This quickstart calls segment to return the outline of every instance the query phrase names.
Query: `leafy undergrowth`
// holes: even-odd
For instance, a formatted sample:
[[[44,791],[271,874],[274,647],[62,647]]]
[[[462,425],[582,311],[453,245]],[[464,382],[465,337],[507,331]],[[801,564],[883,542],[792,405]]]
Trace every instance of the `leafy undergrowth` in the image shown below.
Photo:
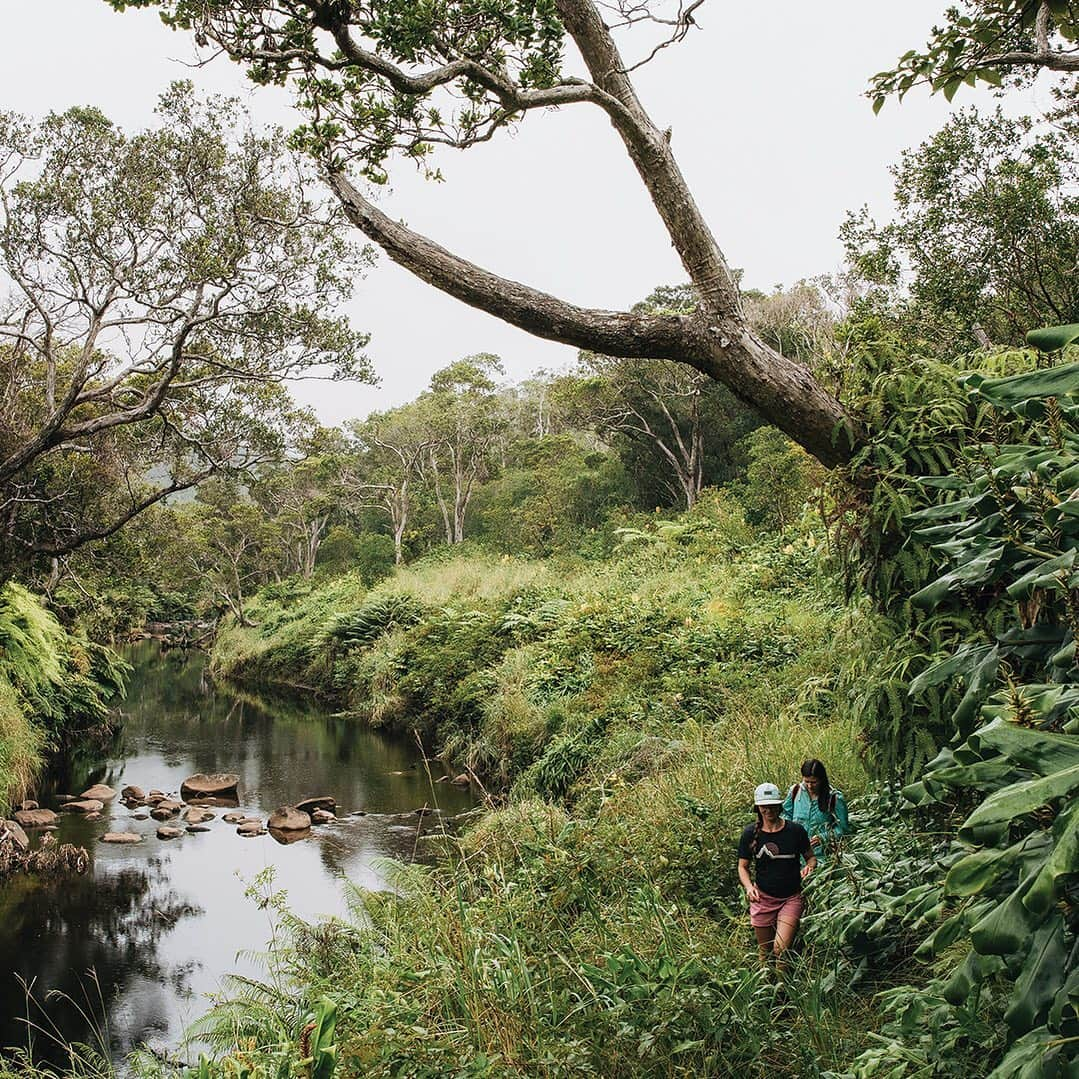
[[[11,581],[0,589],[0,810],[4,810],[31,788],[45,750],[75,722],[92,725],[106,719],[108,702],[123,686],[124,668],[109,651],[68,632],[28,591]]]

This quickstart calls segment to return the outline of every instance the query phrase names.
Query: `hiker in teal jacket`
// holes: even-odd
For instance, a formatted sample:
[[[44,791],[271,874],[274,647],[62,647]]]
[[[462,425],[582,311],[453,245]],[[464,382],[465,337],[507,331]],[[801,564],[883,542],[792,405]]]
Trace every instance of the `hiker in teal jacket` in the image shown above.
[[[803,826],[809,834],[813,850],[820,862],[824,862],[838,839],[851,832],[844,794],[830,786],[825,766],[820,760],[810,759],[803,763],[801,769],[801,782],[793,785],[787,795],[783,808],[784,818]]]

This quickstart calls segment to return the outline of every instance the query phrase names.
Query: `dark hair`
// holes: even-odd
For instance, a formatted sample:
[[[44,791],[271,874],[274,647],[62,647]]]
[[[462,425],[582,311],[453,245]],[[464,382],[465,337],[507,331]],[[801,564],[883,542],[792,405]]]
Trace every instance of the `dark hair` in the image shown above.
[[[763,816],[759,807],[755,805],[756,819],[753,835],[750,845],[751,852],[756,855],[758,847],[760,833],[763,826]]]
[[[817,802],[821,810],[827,814],[830,819],[834,819],[832,794],[827,772],[825,765],[818,759],[808,759],[801,764],[801,775],[807,778],[812,777],[818,780]]]

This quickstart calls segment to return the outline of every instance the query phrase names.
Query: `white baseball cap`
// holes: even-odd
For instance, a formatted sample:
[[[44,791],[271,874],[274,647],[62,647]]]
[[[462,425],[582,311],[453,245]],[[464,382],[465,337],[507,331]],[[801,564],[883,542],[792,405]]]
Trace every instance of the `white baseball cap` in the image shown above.
[[[771,783],[766,782],[757,786],[754,793],[754,805],[783,805],[783,797],[778,787]]]

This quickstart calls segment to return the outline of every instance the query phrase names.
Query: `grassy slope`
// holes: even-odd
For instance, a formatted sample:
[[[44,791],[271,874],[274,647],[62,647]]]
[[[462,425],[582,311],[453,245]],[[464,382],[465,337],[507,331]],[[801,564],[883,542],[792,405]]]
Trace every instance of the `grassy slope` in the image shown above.
[[[300,931],[284,960],[308,989],[288,1010],[325,992],[340,1004],[343,1074],[425,1074],[810,1075],[852,1060],[877,1022],[864,995],[837,984],[824,996],[818,977],[796,974],[788,988],[798,1006],[776,1025],[774,990],[747,954],[748,927],[734,880],[732,848],[754,784],[767,779],[786,785],[805,756],[821,756],[856,807],[868,786],[844,680],[874,629],[870,616],[843,603],[820,564],[815,535],[755,538],[717,502],[600,564],[539,563],[464,551],[406,568],[368,593],[352,578],[303,594],[262,600],[250,613],[257,627],[225,629],[214,660],[222,673],[320,685],[363,720],[419,730],[429,744],[471,767],[509,798],[465,839],[465,859],[439,872],[404,871],[399,897],[358,896],[360,927]],[[257,1011],[243,1005],[226,1018],[222,1045],[234,1045],[238,1030],[264,1038]],[[827,917],[808,938],[825,960]],[[839,872],[820,891],[846,887]]]

